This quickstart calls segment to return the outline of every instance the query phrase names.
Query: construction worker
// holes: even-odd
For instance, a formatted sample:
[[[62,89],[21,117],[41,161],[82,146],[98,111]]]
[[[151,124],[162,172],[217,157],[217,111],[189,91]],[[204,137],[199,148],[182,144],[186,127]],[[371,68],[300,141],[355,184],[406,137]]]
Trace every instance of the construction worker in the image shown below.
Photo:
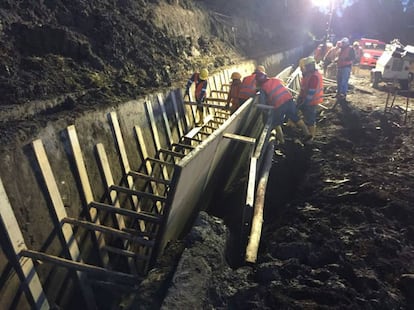
[[[316,130],[316,115],[317,105],[323,102],[323,80],[322,76],[319,72],[316,67],[315,59],[312,57],[308,57],[304,59],[303,64],[304,68],[300,91],[297,101],[298,108],[301,110],[303,115],[305,124],[306,124],[311,135],[313,140],[315,136]]]
[[[240,86],[239,95],[239,101],[240,105],[250,98],[256,95],[257,91],[256,81],[255,77],[258,72],[265,72],[265,70],[264,66],[260,65],[258,65],[255,70],[252,74],[244,78],[243,78],[242,82]]]
[[[241,74],[238,72],[233,72],[231,76],[231,80],[232,80],[228,94],[227,98],[226,107],[231,109],[230,110],[231,114],[232,114],[239,108],[240,104],[240,100],[239,95],[241,83]]]
[[[353,49],[350,45],[350,41],[346,36],[341,41],[340,50],[338,56],[336,60],[337,66],[337,97],[338,101],[346,103],[346,97],[348,89],[348,84],[351,72],[352,65],[355,58],[355,54]]]
[[[202,104],[206,98],[206,92],[208,83],[207,80],[209,74],[208,69],[204,68],[197,72],[193,73],[189,80],[187,81],[185,95],[190,98],[189,94],[189,90],[192,84],[195,83],[195,98],[197,105],[197,116],[198,120],[196,121],[196,125],[202,125],[204,121],[204,113]]]
[[[355,41],[353,44],[353,48],[355,55],[355,57],[352,68],[352,74],[355,75],[359,73],[360,63],[360,61],[363,55],[363,50],[360,45],[358,41]]]
[[[330,47],[325,56],[323,60],[323,75],[327,77],[336,76],[330,71],[335,71],[336,69],[336,65],[334,62],[340,50],[340,41],[338,41],[335,46],[335,48],[331,43]]]
[[[305,138],[304,142],[308,142],[311,138],[311,136],[306,125],[298,116],[296,105],[291,94],[280,79],[276,78],[269,78],[265,72],[258,72],[256,75],[257,84],[260,88],[259,104],[268,105],[273,107],[272,114],[273,125],[276,132],[276,137],[279,144],[285,144],[284,135],[281,127],[284,121],[285,116],[290,119],[303,131]]]

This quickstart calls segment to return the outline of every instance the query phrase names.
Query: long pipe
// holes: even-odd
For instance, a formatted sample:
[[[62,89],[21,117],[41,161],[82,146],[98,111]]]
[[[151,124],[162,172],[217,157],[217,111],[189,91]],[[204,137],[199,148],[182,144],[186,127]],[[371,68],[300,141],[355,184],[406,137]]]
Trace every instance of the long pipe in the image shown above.
[[[245,261],[251,263],[255,263],[257,258],[257,254],[259,246],[261,235],[263,219],[263,213],[265,200],[265,196],[268,179],[271,167],[272,167],[272,161],[274,150],[274,143],[275,137],[272,135],[269,140],[263,165],[262,173],[257,186],[256,195],[254,206],[254,211],[250,236],[248,244],[246,250],[246,254]]]

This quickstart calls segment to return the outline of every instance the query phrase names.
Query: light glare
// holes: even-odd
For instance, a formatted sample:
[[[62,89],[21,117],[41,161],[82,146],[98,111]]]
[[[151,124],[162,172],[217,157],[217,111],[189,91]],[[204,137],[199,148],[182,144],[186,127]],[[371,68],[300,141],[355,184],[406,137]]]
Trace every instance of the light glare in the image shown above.
[[[324,9],[328,9],[330,7],[331,1],[332,0],[312,0],[313,5],[318,7],[319,8]]]

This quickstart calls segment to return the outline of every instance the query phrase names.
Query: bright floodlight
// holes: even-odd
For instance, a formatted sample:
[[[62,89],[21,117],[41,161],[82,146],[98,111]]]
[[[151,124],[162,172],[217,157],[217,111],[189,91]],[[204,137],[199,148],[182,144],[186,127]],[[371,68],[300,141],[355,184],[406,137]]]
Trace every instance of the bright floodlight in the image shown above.
[[[320,8],[329,8],[331,3],[331,0],[312,0],[313,5],[314,5]]]

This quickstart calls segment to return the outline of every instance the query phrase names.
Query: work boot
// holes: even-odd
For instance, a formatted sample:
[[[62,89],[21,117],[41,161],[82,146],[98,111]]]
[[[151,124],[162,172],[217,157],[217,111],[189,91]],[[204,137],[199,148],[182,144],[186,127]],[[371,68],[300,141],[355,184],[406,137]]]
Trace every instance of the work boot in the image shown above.
[[[284,136],[282,129],[283,128],[279,125],[275,127],[276,134],[276,138],[279,144],[283,144],[285,143]]]
[[[306,125],[303,120],[299,120],[296,124],[302,131],[305,137],[304,136],[304,141],[305,143],[310,141],[312,138],[312,136],[309,131],[307,126]]]

